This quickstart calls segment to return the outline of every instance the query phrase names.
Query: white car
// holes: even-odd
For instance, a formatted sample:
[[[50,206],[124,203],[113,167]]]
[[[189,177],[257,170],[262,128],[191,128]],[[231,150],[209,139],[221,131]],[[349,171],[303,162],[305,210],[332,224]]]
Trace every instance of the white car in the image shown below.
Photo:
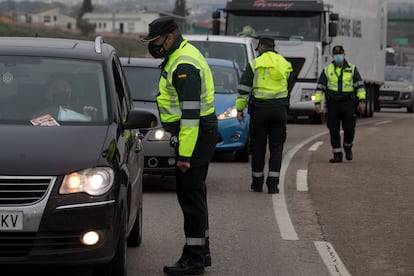
[[[379,97],[379,104],[380,108],[400,108],[404,107],[407,108],[407,112],[412,113],[414,110],[414,71],[412,67],[400,66],[386,66],[385,75],[385,81],[384,85],[380,88]]]

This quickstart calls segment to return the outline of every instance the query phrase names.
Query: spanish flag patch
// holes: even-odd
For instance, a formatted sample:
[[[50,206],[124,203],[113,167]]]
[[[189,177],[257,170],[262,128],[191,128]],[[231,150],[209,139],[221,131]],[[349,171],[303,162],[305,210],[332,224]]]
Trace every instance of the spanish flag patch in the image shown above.
[[[188,76],[185,74],[179,74],[178,77],[180,79],[185,78]]]

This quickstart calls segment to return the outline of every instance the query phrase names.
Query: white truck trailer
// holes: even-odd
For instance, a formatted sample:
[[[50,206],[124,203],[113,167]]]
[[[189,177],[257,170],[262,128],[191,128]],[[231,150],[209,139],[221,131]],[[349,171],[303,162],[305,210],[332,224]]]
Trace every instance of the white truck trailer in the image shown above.
[[[367,102],[366,109],[362,116],[367,117],[372,117],[380,88],[384,81],[386,46],[387,6],[386,0],[324,0],[302,1],[248,0],[228,0],[225,8],[226,20],[225,35],[233,36],[238,35],[269,36],[274,37],[276,44],[276,50],[286,57],[293,64],[295,84],[291,92],[290,116],[294,119],[305,119],[309,121],[323,122],[326,110],[320,115],[315,113],[313,99],[316,87],[317,80],[323,69],[331,60],[331,50],[334,45],[340,44],[344,46],[346,53],[346,59],[357,66],[365,82],[367,94]],[[213,34],[219,34],[217,21],[220,13],[216,11],[213,15]]]

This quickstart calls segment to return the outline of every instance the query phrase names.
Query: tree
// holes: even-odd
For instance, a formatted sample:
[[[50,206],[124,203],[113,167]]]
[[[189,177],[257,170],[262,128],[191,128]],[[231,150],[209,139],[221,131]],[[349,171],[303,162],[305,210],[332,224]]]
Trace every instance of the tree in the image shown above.
[[[77,28],[81,31],[83,35],[89,35],[94,32],[95,28],[95,26],[87,22],[86,20],[82,19],[82,17],[85,13],[93,11],[92,0],[83,0],[83,3],[80,10],[77,20]]]
[[[88,12],[92,12],[93,11],[92,0],[83,0],[83,3],[79,14],[79,18],[81,18],[84,14]]]
[[[173,14],[180,16],[185,17],[188,15],[189,15],[189,11],[186,6],[186,1],[184,0],[176,0],[173,12]],[[185,21],[181,19],[177,21]]]

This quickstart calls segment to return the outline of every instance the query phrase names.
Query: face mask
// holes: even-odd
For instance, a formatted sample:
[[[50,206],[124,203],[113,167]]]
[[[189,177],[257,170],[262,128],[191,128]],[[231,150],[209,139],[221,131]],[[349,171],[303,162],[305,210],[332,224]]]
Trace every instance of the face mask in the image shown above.
[[[344,60],[344,55],[340,54],[336,54],[338,55],[334,55],[333,58],[335,63],[342,63]]]
[[[151,55],[155,58],[161,58],[165,56],[166,52],[166,51],[163,46],[168,36],[166,36],[162,44],[158,45],[155,45],[151,43],[148,44],[148,50]]]

